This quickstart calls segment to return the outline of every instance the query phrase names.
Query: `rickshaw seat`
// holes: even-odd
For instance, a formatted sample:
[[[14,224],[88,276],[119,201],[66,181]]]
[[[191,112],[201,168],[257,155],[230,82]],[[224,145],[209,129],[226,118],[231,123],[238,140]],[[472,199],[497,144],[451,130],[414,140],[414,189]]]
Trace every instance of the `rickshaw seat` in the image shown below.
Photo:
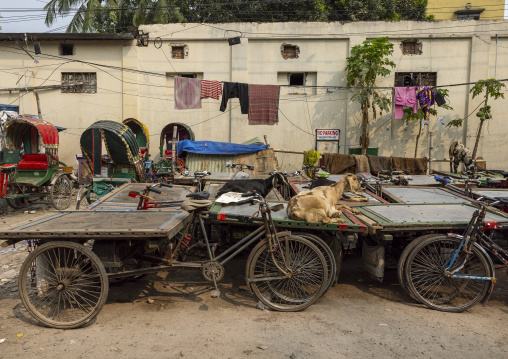
[[[22,158],[18,165],[18,169],[33,170],[47,170],[48,166],[47,157],[45,154],[25,154]]]

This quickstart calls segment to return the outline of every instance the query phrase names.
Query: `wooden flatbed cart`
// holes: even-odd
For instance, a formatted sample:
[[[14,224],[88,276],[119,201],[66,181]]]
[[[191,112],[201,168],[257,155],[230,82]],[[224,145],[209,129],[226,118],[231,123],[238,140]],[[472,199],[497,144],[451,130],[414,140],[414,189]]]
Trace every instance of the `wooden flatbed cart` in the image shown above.
[[[46,121],[30,117],[20,117],[9,122],[5,128],[5,148],[2,152],[2,159],[0,167],[0,197],[4,198],[11,207],[18,209],[35,200],[48,199],[56,209],[63,210],[69,207],[72,195],[72,182],[69,174],[59,169],[58,151],[59,141],[58,131],[55,126]],[[20,158],[20,150],[25,153]]]
[[[285,311],[303,310],[325,293],[331,285],[332,277],[327,263],[336,263],[331,256],[325,257],[322,251],[328,247],[318,247],[320,240],[307,236],[295,236],[287,231],[277,232],[274,226],[283,223],[276,219],[272,223],[268,203],[261,198],[251,198],[258,203],[264,219],[249,220],[249,225],[257,227],[238,242],[225,245],[219,249],[216,243],[209,243],[207,235],[199,238],[207,244],[200,247],[211,256],[205,259],[191,260],[181,255],[180,246],[190,243],[187,230],[191,224],[206,231],[202,218],[206,216],[207,203],[191,213],[181,209],[173,209],[138,211],[123,210],[83,211],[66,211],[41,217],[9,227],[0,232],[0,238],[11,244],[21,241],[29,240],[31,252],[21,267],[19,278],[19,292],[25,308],[37,320],[47,326],[66,329],[79,327],[88,323],[96,317],[106,302],[110,281],[128,277],[135,277],[177,267],[200,269],[204,278],[216,284],[224,275],[224,264],[247,248],[252,248],[246,266],[246,280],[249,287],[258,299],[274,310]],[[329,225],[319,229],[335,231],[345,226]]]

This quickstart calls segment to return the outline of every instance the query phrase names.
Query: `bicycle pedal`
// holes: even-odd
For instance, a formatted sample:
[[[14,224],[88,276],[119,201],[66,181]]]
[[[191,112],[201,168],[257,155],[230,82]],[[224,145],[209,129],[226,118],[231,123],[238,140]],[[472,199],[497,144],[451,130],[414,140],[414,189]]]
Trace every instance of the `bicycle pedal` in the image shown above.
[[[211,296],[212,298],[216,298],[220,297],[220,290],[216,289],[218,290],[214,290],[211,292]]]

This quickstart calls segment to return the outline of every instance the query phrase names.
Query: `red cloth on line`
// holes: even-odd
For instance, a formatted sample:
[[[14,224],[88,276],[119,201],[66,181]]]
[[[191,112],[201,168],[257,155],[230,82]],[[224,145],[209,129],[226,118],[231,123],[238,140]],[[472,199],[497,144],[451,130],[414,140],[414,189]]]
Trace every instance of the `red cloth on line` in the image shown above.
[[[249,125],[272,125],[278,123],[278,113],[279,101],[280,87],[276,85],[254,85],[248,84],[249,94],[249,114],[248,112]]]
[[[222,84],[220,81],[210,80],[202,80],[201,85],[201,99],[206,98],[212,98],[218,100],[219,100],[219,98],[222,94]]]

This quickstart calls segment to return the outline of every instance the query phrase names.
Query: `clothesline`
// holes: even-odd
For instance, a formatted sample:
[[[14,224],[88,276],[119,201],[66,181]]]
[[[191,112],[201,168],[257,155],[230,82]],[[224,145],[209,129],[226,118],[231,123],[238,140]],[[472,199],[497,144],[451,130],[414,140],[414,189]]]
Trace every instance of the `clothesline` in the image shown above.
[[[398,86],[374,86],[370,87],[352,86],[350,87],[346,86],[324,85],[296,85],[282,84],[276,86],[285,87],[295,87],[318,88],[327,88],[343,90],[360,89],[378,89],[393,90]],[[499,80],[494,79],[489,81],[481,81],[460,83],[443,85],[436,85],[431,87],[436,88],[441,88],[461,86],[470,85],[475,85],[479,83],[507,82],[508,82],[508,79],[497,79]],[[223,84],[231,81],[211,80],[205,80],[208,81],[217,81]],[[166,75],[169,77],[175,78],[181,76],[175,75]]]

